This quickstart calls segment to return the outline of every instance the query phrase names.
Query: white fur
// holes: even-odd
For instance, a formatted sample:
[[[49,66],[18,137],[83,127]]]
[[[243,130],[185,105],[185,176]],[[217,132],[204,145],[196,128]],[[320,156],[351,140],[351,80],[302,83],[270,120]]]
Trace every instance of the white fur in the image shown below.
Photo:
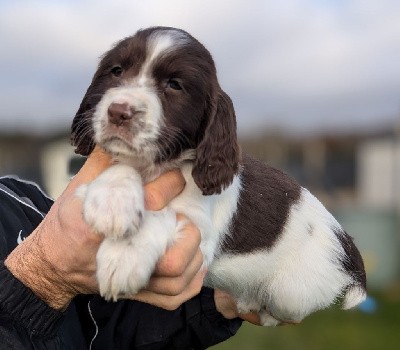
[[[147,58],[143,65],[137,78],[135,81],[138,86],[146,86],[151,79],[151,70],[153,62],[162,54],[174,49],[178,46],[186,43],[187,41],[185,34],[179,31],[173,31],[169,30],[167,31],[155,32],[150,38],[147,47]]]
[[[144,205],[143,188],[141,178],[134,168],[130,166],[122,164],[117,164],[105,171],[89,184],[80,186],[75,194],[83,200],[83,213],[85,221],[98,233],[105,234],[106,236],[114,239],[131,236],[137,232],[141,224],[144,213]]]
[[[361,303],[365,300],[367,296],[366,291],[362,288],[358,286],[353,286],[349,288],[349,289],[346,293],[344,299],[342,307],[343,310],[347,310],[355,307]]]
[[[100,294],[106,298],[116,300],[121,297],[134,295],[141,289],[146,286],[158,260],[165,252],[167,248],[178,236],[182,226],[176,224],[176,214],[168,208],[157,212],[146,212],[143,224],[137,234],[118,240],[106,238],[101,245],[97,255],[97,277],[99,284]]]
[[[237,203],[240,187],[240,180],[239,175],[235,177],[232,184],[224,191],[219,195],[203,196],[200,190],[195,183],[191,175],[192,169],[192,165],[188,164],[182,167],[182,173],[186,180],[186,184],[183,192],[170,203],[170,207],[176,212],[185,214],[199,229],[201,233],[201,247],[205,266],[209,266],[213,259],[219,243],[227,232],[227,228],[237,207]]]
[[[143,86],[139,87],[126,85],[109,89],[104,95],[96,107],[96,110],[93,117],[93,126],[95,134],[95,143],[104,143],[104,139],[107,135],[108,121],[108,108],[113,103],[127,104],[138,113],[134,117],[138,119],[136,125],[142,124],[143,125],[137,133],[132,132],[126,143],[116,142],[105,143],[109,151],[114,154],[130,155],[133,150],[151,156],[153,153],[152,144],[158,136],[162,118],[162,110],[161,103],[157,94],[152,87]]]

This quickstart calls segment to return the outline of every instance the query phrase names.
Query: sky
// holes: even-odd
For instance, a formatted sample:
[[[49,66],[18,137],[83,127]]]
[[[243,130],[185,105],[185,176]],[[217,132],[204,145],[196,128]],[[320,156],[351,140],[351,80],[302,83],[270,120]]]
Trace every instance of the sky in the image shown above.
[[[239,134],[269,131],[300,133],[349,131],[371,129],[400,122],[400,0],[291,0],[270,1],[258,0],[206,0],[196,1],[174,0],[116,0],[110,1],[90,0],[38,1],[0,0],[0,132],[37,132],[48,133],[68,129],[94,73],[100,56],[120,39],[135,33],[138,29],[156,25],[177,27],[188,31],[209,49],[215,60],[221,86],[232,98],[236,111]]]

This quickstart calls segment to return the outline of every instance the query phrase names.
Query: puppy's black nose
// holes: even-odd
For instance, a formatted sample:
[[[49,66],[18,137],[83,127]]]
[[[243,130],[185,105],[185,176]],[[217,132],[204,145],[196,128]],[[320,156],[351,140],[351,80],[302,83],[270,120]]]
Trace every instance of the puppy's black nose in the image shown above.
[[[133,112],[130,107],[127,103],[111,103],[111,104],[108,109],[108,118],[110,123],[120,126],[120,125],[125,124],[123,123],[132,119],[134,113]]]

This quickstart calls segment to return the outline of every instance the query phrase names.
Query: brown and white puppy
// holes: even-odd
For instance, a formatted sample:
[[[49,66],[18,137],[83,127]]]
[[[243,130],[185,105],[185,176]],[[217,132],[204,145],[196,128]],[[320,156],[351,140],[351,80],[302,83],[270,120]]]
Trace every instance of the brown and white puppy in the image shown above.
[[[84,217],[94,230],[105,236],[97,256],[97,275],[101,294],[109,300],[135,293],[146,285],[158,259],[177,238],[181,229],[175,218],[176,211],[183,213],[198,226],[202,235],[201,248],[208,271],[205,284],[227,291],[236,298],[240,312],[258,311],[264,325],[274,325],[284,322],[298,322],[312,312],[329,306],[339,297],[344,297],[344,309],[351,308],[363,301],[366,295],[366,280],[362,259],[352,240],[318,200],[287,175],[246,155],[241,156],[237,142],[234,108],[229,98],[220,88],[213,59],[204,46],[186,32],[175,28],[155,27],[140,31],[118,43],[104,55],[72,124],[72,141],[78,153],[88,155],[97,143],[114,157],[116,163],[90,184],[79,188],[78,195],[84,200]],[[187,183],[183,192],[161,212],[144,211],[142,185],[167,170],[180,167]]]

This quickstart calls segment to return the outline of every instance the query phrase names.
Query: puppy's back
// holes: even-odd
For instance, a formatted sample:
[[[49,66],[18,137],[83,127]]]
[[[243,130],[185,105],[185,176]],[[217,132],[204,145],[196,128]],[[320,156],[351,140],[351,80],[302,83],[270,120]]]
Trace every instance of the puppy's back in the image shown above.
[[[243,165],[241,175],[241,184],[242,188],[240,194],[237,212],[233,218],[230,230],[230,234],[223,243],[222,251],[226,253],[232,252],[245,253],[272,247],[281,232],[287,220],[291,206],[299,200],[301,192],[301,186],[292,178],[283,172],[268,165],[244,153],[243,158]]]

